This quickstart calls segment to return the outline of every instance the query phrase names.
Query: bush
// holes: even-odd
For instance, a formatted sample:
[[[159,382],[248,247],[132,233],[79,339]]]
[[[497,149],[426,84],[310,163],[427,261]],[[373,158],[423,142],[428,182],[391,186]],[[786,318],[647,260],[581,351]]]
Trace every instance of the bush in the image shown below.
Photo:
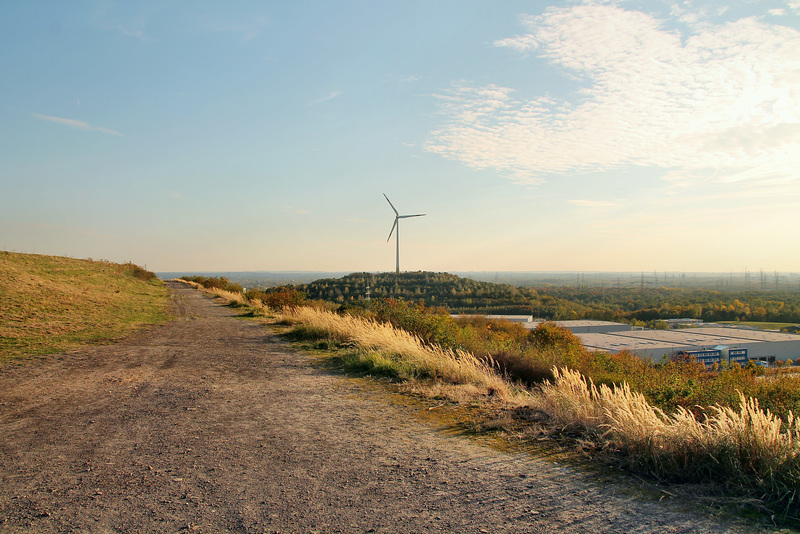
[[[283,287],[267,292],[263,300],[264,304],[271,308],[275,309],[292,308],[301,305],[305,300],[305,294],[292,288],[287,288]]]
[[[428,308],[421,302],[415,304],[400,300],[392,299],[371,300],[368,308],[375,320],[382,322],[387,322],[398,328],[405,330],[419,337],[423,342],[449,348],[455,346],[457,342],[458,327],[453,319],[444,308]]]
[[[148,281],[148,282],[157,278],[156,274],[145,269],[135,264],[129,263],[128,266],[131,270],[131,275],[136,278],[143,281]]]
[[[573,334],[570,330],[559,326],[556,323],[547,321],[540,324],[532,331],[530,335],[535,344],[539,348],[550,348],[555,347],[567,349],[575,349],[582,348],[582,344],[579,338]]]
[[[491,355],[490,359],[499,373],[505,377],[511,382],[518,382],[528,387],[547,381],[553,380],[554,376],[551,368],[546,367],[546,364],[536,361],[532,358],[527,358],[518,354],[512,354],[505,352],[499,352]]]
[[[234,293],[242,293],[243,289],[241,285],[237,283],[232,283],[225,277],[184,276],[181,279],[197,283],[208,289],[217,289]]]

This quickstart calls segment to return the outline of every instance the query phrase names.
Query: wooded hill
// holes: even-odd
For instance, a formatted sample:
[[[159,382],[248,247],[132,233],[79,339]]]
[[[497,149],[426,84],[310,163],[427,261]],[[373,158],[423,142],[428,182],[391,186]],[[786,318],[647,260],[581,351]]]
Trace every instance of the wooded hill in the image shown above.
[[[520,314],[557,320],[586,319],[649,323],[662,319],[685,318],[696,318],[708,321],[771,321],[800,323],[800,296],[797,292],[753,291],[719,291],[704,289],[668,287],[650,288],[595,288],[556,287],[538,288],[516,287],[510,284],[479,281],[447,273],[421,272],[399,273],[355,273],[339,278],[320,279],[311,283],[293,286],[311,299],[319,299],[342,304],[348,304],[366,300],[368,285],[372,299],[392,298],[415,302],[422,301],[428,307],[442,306],[452,313],[507,314]]]
[[[309,299],[319,299],[343,304],[366,299],[368,285],[371,299],[392,298],[415,302],[422,301],[428,307],[444,306],[450,313],[520,314],[554,318],[579,318],[581,314],[590,312],[591,308],[581,304],[567,302],[545,295],[540,295],[535,289],[515,287],[509,284],[500,284],[478,281],[446,273],[422,272],[399,273],[355,273],[336,279],[321,279],[308,284],[294,286],[300,291],[304,292]]]

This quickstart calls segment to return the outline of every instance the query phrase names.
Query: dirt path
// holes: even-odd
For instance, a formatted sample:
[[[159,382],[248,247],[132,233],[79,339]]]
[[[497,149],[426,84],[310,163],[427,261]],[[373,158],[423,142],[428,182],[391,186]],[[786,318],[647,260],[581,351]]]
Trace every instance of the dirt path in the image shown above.
[[[367,532],[390,533],[433,532],[475,533],[528,532],[749,532],[747,528],[681,510],[675,504],[638,500],[620,486],[598,481],[547,460],[506,454],[431,429],[410,415],[411,408],[388,402],[385,394],[319,368],[310,357],[296,353],[258,324],[233,318],[233,311],[188,288],[173,285],[173,296],[179,319],[111,346],[87,348],[41,362],[0,367],[0,532]]]

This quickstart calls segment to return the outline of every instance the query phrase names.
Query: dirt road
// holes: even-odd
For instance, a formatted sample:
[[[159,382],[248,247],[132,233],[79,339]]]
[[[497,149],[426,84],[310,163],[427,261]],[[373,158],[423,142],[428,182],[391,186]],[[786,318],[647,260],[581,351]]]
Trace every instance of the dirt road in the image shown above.
[[[411,416],[413,408],[391,403],[382,391],[324,370],[308,356],[296,353],[258,324],[234,318],[234,310],[219,306],[195,290],[171,284],[178,320],[149,330],[116,345],[86,348],[42,361],[0,367],[0,532],[376,532],[380,533],[445,532],[463,533],[542,532],[748,532],[752,529],[689,512],[671,503],[640,500],[621,485],[600,482],[549,460],[497,452],[462,437],[446,436]]]

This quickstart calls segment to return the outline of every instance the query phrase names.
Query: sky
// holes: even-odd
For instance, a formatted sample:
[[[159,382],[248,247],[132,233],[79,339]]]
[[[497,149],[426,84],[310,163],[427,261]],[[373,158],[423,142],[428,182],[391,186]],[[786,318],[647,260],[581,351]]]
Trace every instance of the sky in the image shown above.
[[[133,262],[155,271],[392,271],[395,267],[395,234],[387,241],[395,216],[384,193],[401,214],[426,214],[400,221],[400,268],[411,271],[800,271],[800,0],[504,1],[447,0],[357,1],[6,1],[0,1],[0,250]]]

